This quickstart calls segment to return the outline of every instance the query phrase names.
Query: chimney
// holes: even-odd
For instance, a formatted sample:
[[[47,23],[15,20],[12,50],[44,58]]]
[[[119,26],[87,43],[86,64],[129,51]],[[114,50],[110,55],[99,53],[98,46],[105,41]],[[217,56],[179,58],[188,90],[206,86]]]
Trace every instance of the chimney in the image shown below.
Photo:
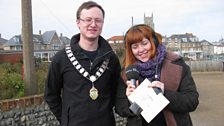
[[[60,37],[63,37],[62,33],[60,33]]]
[[[41,35],[41,30],[39,30],[39,35]]]
[[[0,34],[0,39],[1,37],[1,32]]]

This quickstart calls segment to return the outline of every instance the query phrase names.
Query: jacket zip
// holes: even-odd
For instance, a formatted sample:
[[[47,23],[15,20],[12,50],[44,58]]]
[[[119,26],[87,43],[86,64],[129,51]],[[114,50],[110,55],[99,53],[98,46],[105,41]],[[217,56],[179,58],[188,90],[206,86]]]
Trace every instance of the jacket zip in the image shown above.
[[[93,62],[92,63],[90,59],[89,62],[90,60],[90,72],[92,70]]]
[[[100,59],[105,56],[112,52],[112,50],[109,51],[103,55],[99,57],[95,57],[97,58],[91,63],[94,64],[94,62],[95,62],[99,59]],[[91,66],[92,66],[92,65],[91,64]]]

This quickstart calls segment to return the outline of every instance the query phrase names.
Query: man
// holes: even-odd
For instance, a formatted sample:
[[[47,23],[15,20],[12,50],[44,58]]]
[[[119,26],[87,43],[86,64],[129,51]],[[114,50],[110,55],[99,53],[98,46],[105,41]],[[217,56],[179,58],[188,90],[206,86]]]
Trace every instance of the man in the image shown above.
[[[106,40],[100,36],[103,26],[105,13],[102,7],[93,1],[89,1],[83,3],[79,8],[77,12],[77,18],[76,23],[81,32],[72,37],[70,45],[57,53],[54,57],[50,66],[45,88],[45,101],[49,104],[50,109],[59,121],[62,126],[115,126],[115,121],[113,111],[113,107],[120,103],[117,101],[122,98],[118,94],[118,89],[122,88],[118,85],[124,85],[120,75],[121,67],[118,58],[112,50],[112,49]]]

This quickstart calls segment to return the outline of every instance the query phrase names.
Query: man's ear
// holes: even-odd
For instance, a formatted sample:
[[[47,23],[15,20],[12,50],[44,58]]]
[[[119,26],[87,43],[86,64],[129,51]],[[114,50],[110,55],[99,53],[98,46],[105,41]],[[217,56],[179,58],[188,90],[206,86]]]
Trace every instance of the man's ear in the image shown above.
[[[79,23],[80,25],[80,20],[77,19],[76,22],[76,24],[80,30]]]

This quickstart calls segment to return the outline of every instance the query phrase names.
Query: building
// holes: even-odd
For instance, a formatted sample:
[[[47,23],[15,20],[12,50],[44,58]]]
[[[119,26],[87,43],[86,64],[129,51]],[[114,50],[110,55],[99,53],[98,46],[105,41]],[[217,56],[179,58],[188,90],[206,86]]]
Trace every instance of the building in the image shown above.
[[[191,33],[187,33],[183,34],[174,34],[169,37],[166,39],[164,40],[167,40],[167,46],[166,44],[167,49],[175,52],[182,56],[190,59],[195,60],[203,59],[203,55],[202,51],[201,42],[199,42],[199,39]]]
[[[203,55],[203,59],[207,60],[211,60],[213,58],[214,52],[214,45],[211,43],[205,40],[201,40],[203,41],[200,41],[202,48]]]
[[[5,39],[1,37],[1,33],[0,35],[0,50],[3,50],[3,46],[8,40]]]
[[[223,38],[221,39],[217,42],[213,42],[214,48],[214,53],[220,55],[220,54],[224,54],[224,39]]]
[[[42,34],[40,30],[39,33],[40,34],[34,34],[33,36],[34,54],[35,58],[40,58],[42,62],[43,61],[51,61],[51,59],[55,54],[57,52],[61,49],[65,47],[66,44],[70,43],[70,40],[66,37],[62,36],[62,33],[60,37],[57,35],[56,31],[52,30],[54,31],[47,31]],[[23,48],[23,44],[21,35],[15,35],[3,45],[3,50],[8,52],[13,51],[21,51],[22,53]]]
[[[147,17],[144,13],[144,24],[148,25],[149,26],[153,29],[155,30],[153,18],[153,13],[150,18],[149,16]]]
[[[106,40],[111,44],[114,43],[112,44],[120,43],[124,43],[124,36],[113,36],[110,38]]]

